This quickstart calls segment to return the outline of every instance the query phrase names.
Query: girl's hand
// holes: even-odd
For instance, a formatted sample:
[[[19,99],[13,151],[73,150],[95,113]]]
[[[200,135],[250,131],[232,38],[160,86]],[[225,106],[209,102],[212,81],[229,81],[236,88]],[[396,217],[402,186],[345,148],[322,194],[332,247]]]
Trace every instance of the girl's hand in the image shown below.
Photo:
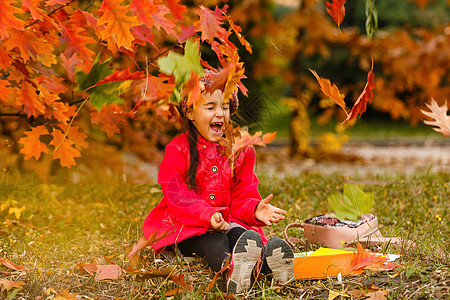
[[[270,194],[269,196],[262,200],[260,202],[257,206],[255,212],[255,218],[262,222],[271,227],[272,223],[278,223],[279,221],[284,219],[287,212],[268,203],[273,199],[273,194]]]
[[[222,214],[219,212],[217,212],[213,214],[210,221],[211,225],[214,230],[223,231],[227,231],[229,228],[229,224],[224,220]]]

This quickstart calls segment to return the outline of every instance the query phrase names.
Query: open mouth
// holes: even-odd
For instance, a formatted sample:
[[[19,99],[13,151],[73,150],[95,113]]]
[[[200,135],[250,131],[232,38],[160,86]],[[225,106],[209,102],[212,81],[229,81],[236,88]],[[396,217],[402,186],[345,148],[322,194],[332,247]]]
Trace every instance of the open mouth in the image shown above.
[[[210,125],[212,131],[218,133],[221,131],[223,124],[222,122],[215,122]]]

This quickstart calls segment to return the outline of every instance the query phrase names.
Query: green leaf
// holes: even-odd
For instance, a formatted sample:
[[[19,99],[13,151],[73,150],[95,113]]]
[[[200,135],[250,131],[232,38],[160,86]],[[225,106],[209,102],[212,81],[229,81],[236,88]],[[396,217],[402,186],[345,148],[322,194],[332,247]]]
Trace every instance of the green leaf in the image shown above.
[[[200,53],[197,44],[193,39],[188,39],[185,46],[185,51],[184,55],[170,51],[168,55],[158,60],[158,65],[161,71],[162,72],[169,75],[173,75],[175,79],[177,85],[183,85],[190,77],[192,70],[201,76],[203,76],[204,72],[203,68],[200,62]]]
[[[372,208],[374,204],[374,197],[373,193],[366,193],[360,189],[359,189],[357,185],[352,185],[344,184],[344,194],[335,193],[328,196],[328,204],[331,211],[335,212],[337,218],[343,220],[358,221],[363,214],[370,213]]]
[[[112,82],[93,87],[87,91],[90,95],[90,101],[99,112],[103,105],[114,104],[120,104],[124,102],[124,99],[118,96],[129,88],[131,81],[123,81],[119,82]],[[99,54],[96,58],[88,74],[81,71],[77,72],[75,76],[78,83],[77,91],[85,92],[89,88],[97,84],[97,83],[113,73],[113,70],[108,67],[108,63],[111,58],[102,63],[99,63]]]

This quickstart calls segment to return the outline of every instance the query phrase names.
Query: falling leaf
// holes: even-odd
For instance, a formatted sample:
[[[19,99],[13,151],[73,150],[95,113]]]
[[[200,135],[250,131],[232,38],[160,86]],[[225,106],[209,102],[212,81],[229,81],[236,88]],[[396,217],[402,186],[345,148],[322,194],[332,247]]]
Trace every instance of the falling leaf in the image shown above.
[[[102,4],[99,10],[103,14],[98,20],[97,25],[100,26],[106,24],[106,27],[100,31],[101,38],[106,40],[108,38],[113,37],[117,44],[118,49],[122,46],[127,47],[131,47],[134,39],[130,29],[131,27],[140,25],[138,21],[136,16],[128,16],[127,13],[129,10],[129,5],[119,5],[124,1],[120,0],[103,0]]]
[[[12,262],[5,258],[0,257],[0,263],[1,263],[7,267],[16,271],[27,270],[24,266],[20,265],[18,265]]]
[[[373,72],[373,68],[374,64],[372,58],[372,66],[368,74],[367,78],[367,82],[363,91],[358,98],[352,108],[346,119],[343,123],[350,121],[354,119],[359,115],[360,115],[365,112],[367,103],[372,101],[373,95],[373,90],[375,87],[375,76]]]
[[[26,284],[22,281],[15,282],[7,279],[4,279],[0,278],[0,291],[7,291],[11,289],[12,288],[22,288],[20,287]],[[1,261],[1,257],[0,259]]]
[[[42,11],[38,8],[38,3],[39,5],[40,0],[21,0],[22,6],[28,9],[33,19],[35,19],[43,21],[43,15]]]
[[[137,71],[133,73],[130,72],[130,68],[128,68],[122,71],[118,70],[116,70],[113,74],[106,76],[106,77],[87,89],[88,90],[94,87],[104,84],[115,82],[125,81],[132,80],[130,81],[142,79],[146,77],[144,71]]]
[[[74,147],[73,146],[74,143],[65,137],[63,132],[55,128],[51,134],[53,136],[53,140],[50,143],[50,145],[54,145],[55,147],[52,154],[54,159],[60,159],[60,165],[66,167],[70,167],[76,165],[74,158],[77,157],[81,157],[81,152]]]
[[[335,213],[337,218],[341,220],[350,220],[356,222],[360,219],[363,214],[371,213],[371,210],[374,204],[374,193],[366,193],[356,185],[350,184],[344,184],[344,189],[343,194],[339,193],[334,193],[328,196],[328,205],[331,211]]]
[[[332,2],[325,1],[326,8],[327,12],[332,18],[334,22],[338,25],[339,31],[340,29],[340,25],[342,22],[345,16],[345,8],[344,3],[345,5],[346,0],[332,0]]]
[[[49,133],[45,126],[41,125],[40,126],[34,127],[29,131],[23,133],[27,136],[22,138],[17,142],[24,145],[24,147],[20,149],[20,153],[25,154],[25,159],[31,159],[31,157],[35,157],[35,159],[39,159],[42,153],[48,153],[47,145],[40,141],[40,136],[44,135],[48,135]]]
[[[433,121],[429,121],[425,120],[424,123],[438,128],[433,128],[436,132],[440,132],[446,137],[450,137],[450,116],[447,115],[447,101],[445,101],[443,105],[439,106],[436,101],[432,97],[431,101],[431,105],[426,103],[426,105],[431,111],[420,110],[423,114],[433,119]]]
[[[354,254],[351,265],[352,265],[352,270],[359,270],[365,268],[372,268],[377,269],[381,267],[383,263],[387,260],[387,257],[373,254],[370,254],[369,251],[363,249],[360,243],[358,241],[357,246],[357,252],[355,253]]]
[[[168,34],[173,35],[177,35],[177,33],[174,29],[176,26],[175,22],[171,19],[167,18],[166,15],[170,15],[171,12],[169,8],[164,5],[160,4],[156,4],[157,10],[157,12],[152,15],[152,19],[155,27],[158,31],[162,27]]]
[[[148,26],[146,27],[151,29],[153,27],[153,23],[152,16],[153,14],[157,13],[158,9],[156,5],[152,1],[144,0],[133,0],[130,5],[130,8],[134,10],[136,13],[139,23]]]
[[[227,34],[227,30],[221,26],[223,22],[222,22],[225,18],[226,11],[228,6],[226,5],[220,10],[217,6],[214,11],[213,11],[206,7],[201,4],[198,12],[200,16],[200,20],[193,24],[197,27],[197,31],[201,31],[201,40],[203,41],[208,40],[206,41],[212,42],[216,37],[219,38]]]
[[[116,133],[120,133],[120,128],[127,125],[124,117],[119,114],[115,113],[114,108],[110,105],[106,105],[101,108],[100,112],[95,111],[91,113],[91,122],[94,124],[101,124],[101,129],[106,133],[108,137],[112,137]]]
[[[340,92],[338,88],[335,84],[331,84],[330,80],[322,78],[320,78],[316,71],[309,69],[316,78],[319,83],[320,86],[323,93],[327,96],[335,103],[338,105],[347,113],[346,109],[346,105],[344,101],[345,95],[340,93]]]
[[[227,19],[230,25],[230,29],[232,29],[235,33],[237,35],[238,39],[243,46],[245,46],[246,50],[251,54],[252,54],[252,49],[250,43],[243,37],[241,33],[242,31],[241,27],[235,24],[233,20],[227,15]]]

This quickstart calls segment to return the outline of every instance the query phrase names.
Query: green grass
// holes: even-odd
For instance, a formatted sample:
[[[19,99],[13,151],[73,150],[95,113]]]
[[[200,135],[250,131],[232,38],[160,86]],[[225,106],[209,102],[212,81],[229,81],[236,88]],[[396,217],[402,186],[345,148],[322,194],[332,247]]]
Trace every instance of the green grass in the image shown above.
[[[22,281],[24,285],[0,293],[0,298],[37,299],[49,299],[65,291],[90,299],[136,299],[163,298],[167,291],[176,287],[175,283],[162,278],[141,279],[129,272],[116,281],[97,282],[94,277],[79,271],[78,264],[96,261],[101,264],[107,264],[111,261],[121,266],[128,266],[126,255],[128,248],[141,237],[141,225],[145,217],[162,196],[157,185],[105,184],[49,185],[21,182],[16,184],[0,184],[0,256],[28,268],[24,271],[14,271],[0,264],[0,279],[7,279],[17,282]],[[376,204],[373,212],[380,219],[380,230],[386,236],[399,236],[413,240],[417,243],[416,249],[403,249],[404,258],[401,267],[394,271],[366,272],[362,276],[346,278],[340,283],[333,279],[302,281],[281,289],[269,285],[261,281],[244,297],[262,299],[294,298],[313,299],[327,298],[330,289],[340,290],[375,284],[389,291],[388,299],[442,299],[448,297],[448,270],[450,235],[448,226],[450,175],[444,174],[403,177],[372,177],[360,179],[348,179],[335,174],[331,175],[310,174],[295,178],[275,178],[261,175],[260,191],[263,196],[274,193],[273,204],[281,207],[288,211],[287,219],[265,230],[268,236],[280,236],[288,223],[298,221],[327,212],[326,195],[343,188],[344,182],[360,183],[365,192],[374,192]],[[143,250],[142,269],[147,270],[171,266],[175,268],[174,274],[184,274],[186,280],[194,290],[175,295],[174,299],[221,299],[226,281],[220,277],[212,291],[202,294],[215,275],[199,259],[192,261],[180,260],[172,264],[155,261],[151,250]],[[299,231],[292,229],[291,235],[300,235]],[[20,211],[20,215],[15,216],[14,211]]]

